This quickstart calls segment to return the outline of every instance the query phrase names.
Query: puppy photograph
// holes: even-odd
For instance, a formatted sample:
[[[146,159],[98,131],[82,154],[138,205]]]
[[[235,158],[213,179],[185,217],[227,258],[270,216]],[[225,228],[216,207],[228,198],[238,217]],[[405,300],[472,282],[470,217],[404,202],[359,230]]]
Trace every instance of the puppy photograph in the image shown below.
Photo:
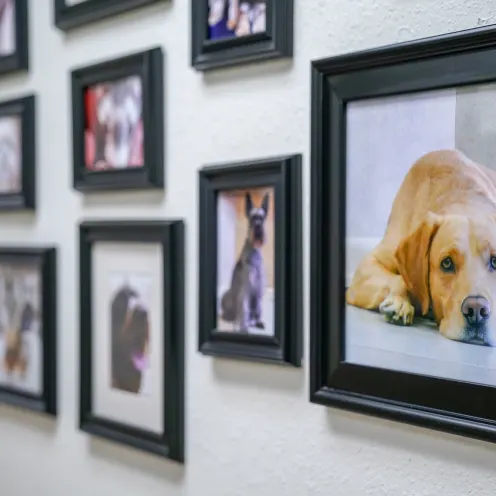
[[[39,268],[33,267],[10,266],[0,263],[0,384],[12,386],[28,392],[39,393],[42,389],[42,371],[41,362],[42,346],[40,301],[41,301]]]
[[[262,33],[266,31],[266,0],[209,0],[209,15],[208,19],[209,31],[209,39],[213,40],[228,37],[242,37],[258,33]]]
[[[112,82],[97,84],[86,88],[84,96],[85,106],[85,164],[88,169],[96,171],[102,170],[123,169],[133,167],[142,167],[144,163],[144,132],[142,112],[142,82],[140,76],[133,76]]]
[[[254,188],[247,190],[224,191],[218,194],[217,205],[218,230],[217,235],[217,274],[218,330],[270,335],[274,335],[274,227],[273,188]]]
[[[15,14],[16,16],[15,7],[15,0],[0,0],[0,57],[11,55],[15,53],[16,49],[16,35]]]
[[[17,116],[0,117],[0,194],[13,194],[21,192],[22,182],[22,161],[21,138],[21,118]]]
[[[349,361],[369,365],[492,384],[496,382],[496,359],[492,350],[496,345],[496,144],[493,123],[496,112],[496,88],[495,84],[354,102],[350,103],[347,114],[346,325],[346,354]]]
[[[110,313],[111,367],[111,387],[128,393],[139,394],[147,394],[147,373],[149,369],[150,336],[149,321],[149,311],[151,283],[147,277],[133,274],[113,274],[111,283],[112,289],[109,305]]]

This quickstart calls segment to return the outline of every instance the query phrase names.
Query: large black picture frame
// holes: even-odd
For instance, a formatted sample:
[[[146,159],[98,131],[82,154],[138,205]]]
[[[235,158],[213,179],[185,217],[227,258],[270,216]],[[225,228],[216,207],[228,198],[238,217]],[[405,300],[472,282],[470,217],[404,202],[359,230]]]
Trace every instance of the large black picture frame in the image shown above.
[[[300,367],[302,358],[302,272],[301,155],[290,155],[245,162],[207,166],[199,171],[199,268],[199,351],[206,355]],[[257,187],[274,187],[275,259],[275,332],[273,337],[252,334],[216,330],[217,322],[217,196],[219,191]]]
[[[28,17],[28,0],[13,0],[15,7],[15,49],[14,53],[8,55],[0,56],[0,75],[29,70],[29,40]]]
[[[41,301],[42,315],[41,320],[42,342],[42,390],[41,394],[30,393],[11,386],[4,385],[0,386],[0,402],[33,411],[40,412],[53,416],[57,416],[57,249],[53,247],[32,247],[2,246],[0,250],[0,263],[4,264],[21,265],[27,264],[35,266],[40,271],[41,283]]]
[[[71,74],[72,86],[73,153],[73,184],[75,189],[83,192],[96,191],[111,191],[137,189],[164,189],[164,126],[163,51],[159,46],[148,50],[73,70]],[[144,141],[144,166],[100,171],[90,171],[85,167],[84,152],[84,92],[86,87],[99,83],[117,80],[134,75],[140,76],[142,82]]]
[[[79,424],[81,431],[177,461],[184,462],[184,288],[185,281],[184,270],[184,223],[180,220],[156,221],[139,220],[123,221],[87,221],[80,224],[79,232],[80,254],[80,400]],[[163,418],[164,431],[161,435],[116,421],[96,416],[92,410],[92,249],[95,242],[150,243],[162,245],[163,258],[163,281],[164,337],[163,361],[164,365]]]
[[[496,411],[493,387],[478,384],[364,366],[345,362],[345,292],[346,140],[346,112],[348,101],[396,95],[496,81],[496,71],[492,62],[496,54],[495,28],[483,28],[319,60],[312,63],[312,132],[311,142],[312,160],[311,211],[311,351],[310,402],[378,416],[481,439],[496,441]]]
[[[267,32],[241,37],[236,37],[214,40],[208,40],[208,17],[209,11],[208,0],[191,0],[192,30],[192,66],[199,71],[208,71],[219,68],[279,58],[290,58],[293,54],[293,0],[267,0]]]
[[[61,31],[68,31],[94,22],[103,19],[132,10],[168,0],[87,0],[81,3],[72,5],[68,5],[65,0],[54,0],[54,16],[55,24]]]

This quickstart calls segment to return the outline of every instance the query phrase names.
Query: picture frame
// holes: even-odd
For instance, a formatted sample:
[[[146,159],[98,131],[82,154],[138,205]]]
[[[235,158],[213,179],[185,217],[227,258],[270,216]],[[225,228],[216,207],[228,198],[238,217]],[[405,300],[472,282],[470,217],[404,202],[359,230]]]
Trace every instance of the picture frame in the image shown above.
[[[73,152],[73,184],[75,189],[84,192],[147,189],[164,189],[164,126],[163,53],[159,46],[148,50],[73,70],[71,74],[72,86]],[[125,139],[119,138],[119,133],[127,133]],[[122,106],[125,99],[126,107]]]
[[[53,416],[57,416],[57,282],[57,251],[55,247],[33,247],[1,246],[0,251],[0,291],[2,302],[0,309],[2,325],[0,340],[3,352],[0,385],[0,402],[17,407]],[[19,315],[21,320],[15,324],[16,319],[11,310],[12,296],[17,304],[16,307],[23,308]]]
[[[180,220],[125,220],[119,221],[86,221],[80,224],[80,407],[79,427],[84,432],[182,463],[184,459],[184,225]],[[108,340],[95,332],[105,328],[105,300],[112,301],[104,284],[111,284],[119,270],[126,274],[125,289],[138,288],[127,300],[125,317],[115,331],[114,318],[118,300],[117,295],[109,307]],[[138,325],[145,312],[146,307],[146,350],[149,357],[147,368],[138,367],[134,356],[139,338]],[[148,301],[145,297],[146,285],[138,282],[146,277],[150,279]],[[124,356],[129,344],[134,347],[132,362]],[[120,299],[123,291],[116,291]],[[109,385],[103,380],[108,375]],[[108,361],[105,349],[111,355]],[[133,363],[132,374],[128,369]],[[134,271],[137,275],[128,275]],[[139,381],[135,389],[137,376]]]
[[[300,367],[302,358],[302,284],[301,155],[296,154],[249,161],[206,166],[199,171],[199,351],[205,355]],[[243,275],[255,281],[249,290],[234,281]],[[237,310],[234,301],[248,301],[247,297],[253,299],[243,311]]]
[[[5,0],[0,3],[0,24],[6,23],[8,25],[1,27],[10,35],[5,35],[0,42],[0,75],[4,75],[29,70],[29,41],[28,18],[28,5],[27,0]],[[8,24],[14,25],[9,29]]]
[[[476,357],[485,357],[492,349],[472,344],[471,328],[484,333],[479,344],[490,344],[491,327],[483,313],[488,310],[481,304],[481,318],[476,321],[464,309],[465,295],[458,278],[464,269],[458,265],[449,266],[446,257],[437,265],[439,249],[459,250],[459,242],[469,231],[456,226],[457,238],[445,231],[454,194],[461,183],[466,185],[461,214],[469,226],[473,221],[469,210],[473,201],[473,183],[483,169],[478,165],[466,172],[471,163],[481,164],[480,139],[487,140],[478,123],[484,121],[484,97],[492,94],[496,72],[489,62],[496,53],[493,28],[481,28],[319,60],[312,62],[311,201],[311,347],[310,402],[413,424],[433,429],[494,442],[496,435],[490,360],[479,359],[479,368],[467,366]],[[370,257],[355,265],[351,235],[358,230],[355,222],[361,214],[364,233],[370,226],[392,181],[397,199],[382,210],[380,227],[387,230],[370,247]],[[402,256],[414,232],[413,220],[422,220],[424,215],[437,225],[409,254],[424,282],[415,288],[404,274],[413,263]],[[436,174],[435,170],[445,171],[432,182],[433,188],[445,188],[442,208],[422,193],[426,174]],[[397,252],[382,266],[383,292],[374,293],[378,282],[369,267],[395,248]],[[364,343],[374,347],[373,353],[358,358],[351,353]],[[393,303],[394,316],[386,303],[388,297],[400,298],[405,307],[399,310]],[[368,304],[372,311],[382,300],[377,313],[363,309],[372,292],[378,302]],[[400,290],[392,288],[390,274],[397,278]],[[462,172],[468,183],[454,181]],[[432,199],[442,194],[440,189],[434,189]],[[446,288],[451,288],[451,296],[444,299]],[[484,234],[481,239],[490,244],[492,240]],[[378,337],[387,335],[391,339],[380,341]],[[366,163],[369,169],[360,169],[360,163]],[[375,177],[389,179],[379,184]],[[360,311],[363,320],[353,320]],[[443,302],[454,302],[449,310]],[[458,297],[464,298],[458,309]],[[424,229],[423,220],[417,229]],[[425,324],[419,316],[426,315]],[[420,353],[418,343],[424,344]]]
[[[0,179],[0,212],[8,212],[25,210],[32,211],[36,210],[36,139],[35,124],[36,114],[35,110],[36,104],[36,95],[28,95],[16,99],[0,102],[0,151],[0,167],[2,179]]]
[[[54,21],[57,28],[66,32],[94,22],[140,8],[158,3],[165,0],[86,0],[71,5],[67,3],[67,0],[53,0],[54,16]]]
[[[225,18],[219,19],[223,26],[217,35],[213,31],[218,29],[219,24],[213,27],[209,27],[210,8],[208,0],[202,1],[191,10],[192,16],[192,66],[199,71],[208,71],[220,68],[280,58],[291,58],[293,54],[293,0],[263,0],[257,3],[263,3],[263,26],[260,31],[247,34],[236,34],[239,27],[232,31],[227,26]],[[225,9],[226,17],[228,8],[225,0],[220,0],[219,6],[212,4],[212,9]]]

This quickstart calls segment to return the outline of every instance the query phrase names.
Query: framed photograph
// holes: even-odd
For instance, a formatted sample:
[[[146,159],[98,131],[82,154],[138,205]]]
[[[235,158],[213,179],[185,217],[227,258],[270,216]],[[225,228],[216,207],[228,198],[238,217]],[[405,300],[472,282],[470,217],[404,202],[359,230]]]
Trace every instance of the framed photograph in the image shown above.
[[[313,62],[312,121],[311,401],[494,441],[496,440],[496,404],[493,399],[496,382],[496,315],[491,311],[496,308],[496,173],[493,115],[496,111],[496,69],[491,62],[496,55],[494,28],[467,31]]]
[[[199,0],[192,9],[192,64],[198,71],[206,71],[217,68],[279,58],[290,58],[293,54],[293,0]]]
[[[80,226],[80,429],[88,433],[178,461],[184,462],[184,227],[182,221],[138,221],[108,221],[83,222]]]
[[[27,0],[0,0],[0,75],[21,71],[26,71],[29,69],[28,12]]]
[[[302,357],[302,315],[301,154],[248,162],[204,167],[199,173],[200,267],[199,306],[199,351],[206,355],[236,358],[300,367]]]
[[[25,97],[0,103],[0,211],[25,210],[34,210],[36,205],[35,182],[35,95]]]
[[[64,31],[68,31],[90,23],[142,7],[158,3],[165,0],[54,0],[54,11],[55,25],[60,29]]]
[[[57,410],[56,364],[57,360],[56,345],[56,248],[0,247],[0,402],[56,416]]]
[[[74,70],[72,74],[73,142],[73,162],[74,188],[81,191],[164,188],[164,145],[163,56],[161,48],[154,48],[147,51],[126,56],[121,58]]]

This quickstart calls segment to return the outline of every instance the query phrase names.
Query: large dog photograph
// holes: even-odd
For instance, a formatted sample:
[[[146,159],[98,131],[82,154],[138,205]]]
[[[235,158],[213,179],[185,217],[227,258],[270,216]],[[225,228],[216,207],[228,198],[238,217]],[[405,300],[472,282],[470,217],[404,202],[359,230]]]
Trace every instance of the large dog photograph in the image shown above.
[[[491,84],[352,102],[347,108],[346,274],[346,360],[360,364],[462,380],[496,384],[496,272],[496,145],[493,122],[496,111],[496,85]]]

